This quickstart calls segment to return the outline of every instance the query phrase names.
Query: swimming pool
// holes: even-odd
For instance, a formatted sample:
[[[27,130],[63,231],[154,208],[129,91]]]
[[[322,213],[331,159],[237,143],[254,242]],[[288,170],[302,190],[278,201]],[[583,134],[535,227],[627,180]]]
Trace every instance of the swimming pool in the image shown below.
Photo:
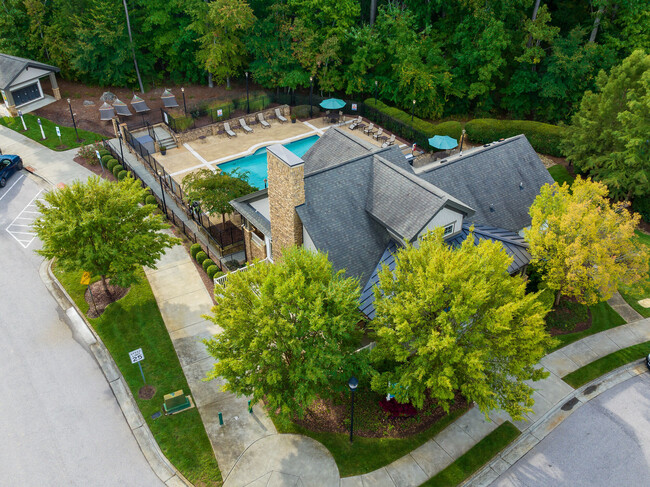
[[[230,172],[235,169],[249,172],[249,183],[259,189],[263,189],[265,186],[264,181],[267,177],[267,170],[266,147],[259,149],[251,155],[223,163],[218,165],[219,169],[225,172]],[[315,135],[288,143],[282,145],[301,158],[318,139],[319,135]]]

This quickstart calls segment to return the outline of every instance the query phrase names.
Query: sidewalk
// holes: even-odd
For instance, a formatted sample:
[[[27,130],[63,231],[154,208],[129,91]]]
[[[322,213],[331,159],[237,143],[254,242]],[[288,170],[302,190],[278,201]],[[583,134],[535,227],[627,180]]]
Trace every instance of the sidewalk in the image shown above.
[[[70,184],[76,180],[84,181],[95,174],[73,161],[79,149],[74,149],[60,152],[54,151],[25,136],[6,127],[0,125],[0,148],[4,154],[15,154],[21,157],[25,166],[31,166],[36,174],[54,186],[59,183]]]

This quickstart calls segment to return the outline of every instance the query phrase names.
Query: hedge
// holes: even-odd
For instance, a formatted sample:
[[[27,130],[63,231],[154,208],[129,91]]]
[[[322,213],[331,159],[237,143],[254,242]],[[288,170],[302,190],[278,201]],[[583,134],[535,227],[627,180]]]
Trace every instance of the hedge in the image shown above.
[[[196,254],[195,259],[199,265],[203,265],[201,264],[208,258],[207,254],[203,251],[201,251]]]
[[[118,164],[114,166],[111,172],[112,172],[115,177],[117,178],[117,176],[124,168],[122,165]]]
[[[309,118],[310,114],[310,105],[298,105],[291,108],[291,113],[300,119],[304,119]],[[320,112],[319,108],[313,105],[312,110],[312,116],[318,116]]]
[[[102,149],[98,151],[100,155],[100,157],[102,157],[106,155],[111,155],[110,151],[109,151],[105,149]]]
[[[207,258],[201,264],[201,265],[206,272],[209,267],[215,265],[215,264],[211,259]]]
[[[436,125],[413,116],[413,123],[411,123],[411,115],[397,108],[389,106],[380,101],[370,97],[364,102],[367,108],[374,109],[388,116],[398,120],[410,127],[412,125],[414,129],[424,133],[429,137],[436,135],[446,135],[459,140],[462,133],[462,127],[460,122],[454,121],[443,122]]]
[[[214,266],[210,266],[207,270],[207,273],[210,279],[213,280],[218,277],[219,277],[224,274],[224,273],[220,271],[219,267],[215,265],[212,265]]]
[[[108,160],[113,158],[113,156],[109,153],[110,154],[101,155],[101,152],[100,154],[102,163],[105,165],[107,164]]]
[[[191,245],[190,250],[191,257],[195,259],[198,252],[202,251],[202,248],[200,244],[198,243],[196,243]]]
[[[534,121],[518,120],[475,119],[466,123],[465,127],[467,135],[473,142],[482,144],[489,143],[504,138],[512,137],[520,134],[524,134],[535,150],[543,154],[547,154],[553,156],[562,157],[563,155],[560,149],[560,142],[565,130],[563,127]]]

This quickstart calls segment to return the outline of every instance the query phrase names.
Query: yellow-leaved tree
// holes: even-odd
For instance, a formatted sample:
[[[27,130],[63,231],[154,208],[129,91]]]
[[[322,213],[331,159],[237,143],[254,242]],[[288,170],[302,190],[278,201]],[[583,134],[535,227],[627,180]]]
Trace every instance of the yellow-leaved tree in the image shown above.
[[[607,187],[601,183],[578,177],[570,188],[566,183],[560,186],[556,183],[544,186],[530,209],[532,220],[531,228],[525,230],[525,237],[530,246],[529,250],[534,264],[538,266],[549,289],[556,293],[555,304],[559,303],[561,296],[573,297],[582,304],[591,305],[609,299],[618,289],[621,284],[630,285],[644,277],[648,267],[648,254],[633,236],[640,219],[639,215],[629,212],[627,202],[609,202]]]

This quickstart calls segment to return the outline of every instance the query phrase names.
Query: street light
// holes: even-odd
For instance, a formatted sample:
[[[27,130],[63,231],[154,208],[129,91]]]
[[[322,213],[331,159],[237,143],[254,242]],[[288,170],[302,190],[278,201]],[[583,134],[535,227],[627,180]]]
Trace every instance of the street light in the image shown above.
[[[411,110],[411,122],[413,125],[413,110],[416,103],[416,101],[414,98]]]
[[[310,93],[309,97],[310,111],[310,118],[314,117],[313,116],[312,102],[313,84],[313,78],[314,77],[310,76]]]
[[[466,132],[464,128],[462,131],[460,147],[459,154],[462,155],[463,146],[464,138]]]
[[[355,377],[351,377],[348,382],[349,387],[351,392],[351,409],[350,432],[350,442],[353,443],[353,425],[354,403],[354,393],[358,385],[359,381]]]
[[[248,115],[250,113],[249,96],[249,83],[248,85],[249,77],[249,73],[247,72],[245,72],[246,78],[246,84],[247,102],[247,111]]]
[[[67,99],[67,103],[68,103],[71,116],[73,123],[74,128],[75,130],[77,143],[80,139],[79,138],[75,120],[73,112],[71,108],[71,102],[69,98]]]
[[[182,94],[183,96],[184,110],[184,114],[187,115],[186,103],[185,92],[184,87],[181,87]]]
[[[375,102],[375,107],[377,104],[377,97],[378,81],[376,80],[374,81],[375,87],[375,92],[374,96]]]

